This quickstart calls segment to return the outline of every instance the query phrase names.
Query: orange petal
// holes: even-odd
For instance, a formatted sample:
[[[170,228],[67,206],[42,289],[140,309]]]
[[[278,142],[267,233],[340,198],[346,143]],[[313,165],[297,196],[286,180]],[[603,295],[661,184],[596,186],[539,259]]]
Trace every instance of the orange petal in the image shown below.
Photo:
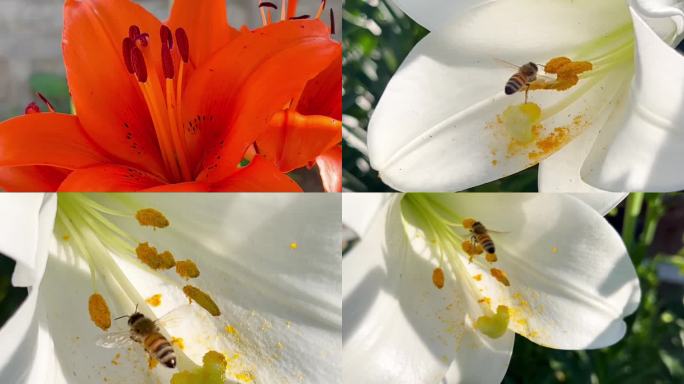
[[[75,169],[112,162],[95,143],[91,141],[83,131],[76,116],[56,113],[34,113],[13,118],[0,124],[0,166],[48,165],[68,169]]]
[[[316,164],[318,166],[324,188],[328,192],[342,192],[342,150],[341,146],[335,146],[316,158]]]
[[[6,192],[52,192],[56,191],[69,172],[68,170],[46,166],[23,166],[21,167],[0,167],[0,188]]]
[[[338,120],[342,120],[342,58],[340,56],[326,69],[308,83],[302,94],[297,106],[297,111],[305,115],[324,115],[333,117]]]
[[[304,116],[296,112],[278,112],[271,120],[271,128],[257,140],[257,146],[259,153],[264,155],[276,163],[283,172],[288,172],[294,169],[302,167],[314,161],[317,156],[341,142],[341,121],[327,116]]]
[[[159,36],[160,22],[142,7],[127,0],[67,0],[64,9],[64,19],[63,52],[69,87],[77,113],[86,132],[118,159],[158,175],[163,175],[163,166],[150,115],[134,75],[129,74],[123,60],[122,43],[131,25],[138,25],[143,33],[149,33],[151,53],[161,52],[161,44]],[[148,64],[151,73],[161,74],[161,54],[155,54],[160,59]]]
[[[185,183],[166,184],[158,186],[143,190],[140,192],[209,192],[210,190],[208,183],[198,182],[183,182]]]
[[[190,62],[197,66],[202,64],[221,48],[226,45],[240,33],[236,30],[230,27],[227,21],[226,0],[203,0],[199,2],[195,0],[175,0],[167,24],[174,33],[177,28],[184,28],[189,39]]]
[[[234,172],[245,151],[268,127],[271,116],[285,107],[301,94],[307,82],[326,68],[341,55],[341,46],[329,38],[328,26],[317,20],[296,20],[276,23],[250,32],[242,33],[204,65],[196,71],[183,96],[184,101],[183,112],[186,125],[198,117],[202,117],[198,130],[200,134],[188,135],[188,141],[195,141],[195,148],[205,148],[208,154],[203,161],[203,172],[198,179],[206,179],[212,182],[222,179]],[[200,140],[205,145],[197,145]]]
[[[255,156],[251,163],[235,172],[230,176],[218,182],[214,183],[211,187],[212,191],[223,192],[302,192],[301,188],[293,180],[283,173],[272,163],[261,156]]]
[[[130,167],[111,164],[81,169],[72,172],[60,185],[59,192],[129,192],[147,189],[164,184],[164,181],[146,172]]]

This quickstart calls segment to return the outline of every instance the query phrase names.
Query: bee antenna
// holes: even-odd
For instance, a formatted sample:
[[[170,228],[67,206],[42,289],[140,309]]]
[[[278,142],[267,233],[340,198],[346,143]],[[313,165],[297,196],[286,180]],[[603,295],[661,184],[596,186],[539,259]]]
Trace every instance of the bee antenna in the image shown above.
[[[116,321],[123,318],[130,318],[130,315],[125,315],[118,317],[112,320]]]
[[[138,304],[136,304],[135,308],[135,312],[138,312]]]
[[[534,63],[538,66],[542,66],[541,67],[545,68],[545,65],[540,64],[538,63]]]

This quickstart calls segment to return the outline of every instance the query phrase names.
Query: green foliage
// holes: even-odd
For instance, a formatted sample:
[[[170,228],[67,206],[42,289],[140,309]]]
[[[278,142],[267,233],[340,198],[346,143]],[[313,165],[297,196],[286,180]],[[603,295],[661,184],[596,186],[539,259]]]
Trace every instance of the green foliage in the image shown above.
[[[42,94],[50,101],[58,112],[70,113],[70,97],[66,79],[63,75],[59,75],[46,73],[34,73],[29,79],[29,83],[32,93],[40,92]],[[46,108],[38,99],[37,101],[42,110],[46,111]]]
[[[537,345],[521,337],[517,337],[512,361],[503,383],[618,383],[623,384],[684,382],[684,309],[682,302],[684,291],[682,286],[662,281],[658,272],[662,266],[671,265],[682,267],[682,257],[663,254],[657,250],[663,246],[656,241],[656,231],[662,219],[684,210],[684,198],[681,194],[673,195],[649,194],[631,194],[627,201],[610,220],[622,234],[640,278],[642,293],[641,303],[636,313],[627,319],[628,329],[624,339],[612,347],[593,351],[563,351],[548,349]],[[684,225],[679,224],[667,230],[677,232],[678,249],[682,247],[681,235]],[[684,248],[680,253],[684,256]]]

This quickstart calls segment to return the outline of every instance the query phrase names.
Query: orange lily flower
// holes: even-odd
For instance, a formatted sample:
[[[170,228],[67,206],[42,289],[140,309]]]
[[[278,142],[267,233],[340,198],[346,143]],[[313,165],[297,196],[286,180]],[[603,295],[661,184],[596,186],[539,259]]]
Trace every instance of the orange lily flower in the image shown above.
[[[264,25],[254,30],[231,28],[226,21],[226,0],[175,0],[169,20],[163,23],[131,0],[65,0],[63,50],[68,83],[77,115],[57,114],[48,102],[49,112],[40,112],[35,103],[28,106],[25,114],[0,123],[0,188],[10,191],[299,191],[300,187],[286,175],[288,171],[316,163],[321,155],[329,157],[341,140],[341,63],[341,45],[330,38],[331,28],[320,20],[326,2],[314,18],[296,16],[297,0],[292,0],[282,9],[269,2],[259,2]],[[329,181],[329,166],[322,165],[325,188],[336,188]]]

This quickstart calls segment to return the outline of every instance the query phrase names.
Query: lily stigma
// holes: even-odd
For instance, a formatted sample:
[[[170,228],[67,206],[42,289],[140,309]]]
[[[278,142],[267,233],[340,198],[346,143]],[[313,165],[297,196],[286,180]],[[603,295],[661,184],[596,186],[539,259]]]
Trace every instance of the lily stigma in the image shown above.
[[[141,242],[112,222],[108,217],[119,217],[137,221],[140,226],[161,230],[171,225],[163,213],[151,208],[141,209],[136,212],[135,218],[129,216],[123,211],[112,209],[100,204],[86,195],[76,194],[63,194],[59,196],[56,226],[57,233],[63,233],[63,246],[72,247],[75,255],[80,255],[87,264],[90,275],[92,291],[88,301],[88,313],[93,324],[105,332],[113,326],[110,304],[120,313],[133,313],[130,308],[135,308],[136,313],[152,314],[167,299],[158,293],[147,298],[141,296],[139,291],[121,266],[112,255],[122,256],[125,262],[155,275],[177,291],[182,292],[190,303],[195,303],[204,311],[214,317],[219,317],[221,312],[211,296],[189,281],[200,277],[200,271],[192,259],[177,260],[169,250],[159,252],[147,242]],[[180,355],[192,341],[181,338],[169,338],[170,342],[164,347],[165,338],[159,337],[144,341],[149,353],[149,365],[152,369],[160,362],[174,369],[176,365],[176,356]],[[193,366],[191,361],[186,356],[184,366]],[[176,278],[169,272],[164,272],[175,268]],[[155,355],[153,347],[157,347],[161,350]],[[130,334],[124,334],[123,339],[128,341]],[[128,318],[132,316],[124,315],[115,319]],[[179,309],[175,316],[182,316]],[[183,311],[191,312],[190,306]],[[252,374],[239,372],[243,376]]]
[[[655,157],[676,155],[662,132],[672,133],[671,140],[678,141],[678,98],[666,105],[666,97],[656,91],[659,87],[667,94],[676,92],[661,74],[668,73],[678,80],[682,57],[673,48],[684,35],[680,18],[673,12],[645,12],[640,1],[605,0],[599,3],[583,0],[571,2],[553,1],[544,3],[506,0],[491,2],[475,0],[456,4],[434,1],[435,7],[423,7],[411,0],[397,0],[398,5],[431,31],[411,51],[388,85],[371,118],[368,130],[368,146],[371,163],[388,185],[403,191],[447,191],[462,190],[492,181],[540,164],[539,188],[543,191],[573,192],[642,190],[650,182],[655,190],[673,189],[681,181],[674,177],[670,165],[654,167]],[[504,89],[527,62],[538,67],[536,78],[527,74],[517,88]],[[646,159],[640,167],[636,159]],[[637,149],[638,157],[630,156]]]
[[[293,170],[318,165],[323,187],[336,191],[341,161],[341,88],[341,46],[330,37],[335,32],[332,10],[325,12],[327,3],[322,1],[316,15],[298,15],[298,1],[258,2],[263,25],[253,30],[232,28],[226,21],[226,2],[221,0],[196,1],[174,0],[169,20],[162,23],[143,8],[129,0],[66,0],[64,8],[63,54],[75,115],[57,113],[47,100],[41,96],[48,109],[44,113],[36,103],[29,104],[25,114],[0,124],[0,184],[7,191],[45,190],[76,191],[301,191],[300,186],[287,175]],[[323,22],[329,16],[330,26]]]

